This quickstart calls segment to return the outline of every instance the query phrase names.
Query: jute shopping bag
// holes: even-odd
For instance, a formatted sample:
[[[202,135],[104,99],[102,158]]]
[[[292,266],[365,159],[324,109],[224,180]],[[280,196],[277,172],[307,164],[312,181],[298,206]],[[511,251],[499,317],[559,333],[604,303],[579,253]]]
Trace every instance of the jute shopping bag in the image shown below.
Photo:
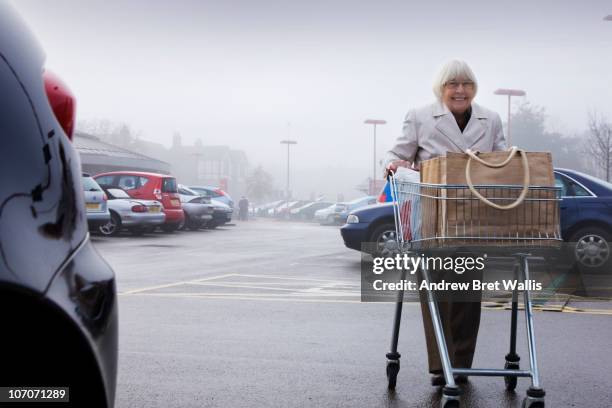
[[[549,246],[559,244],[559,210],[554,188],[554,178],[551,153],[525,152],[515,147],[507,151],[484,153],[457,153],[449,152],[446,157],[439,157],[421,163],[421,182],[426,183],[422,190],[429,191],[428,198],[421,201],[423,218],[422,235],[431,238],[429,246],[470,245]]]

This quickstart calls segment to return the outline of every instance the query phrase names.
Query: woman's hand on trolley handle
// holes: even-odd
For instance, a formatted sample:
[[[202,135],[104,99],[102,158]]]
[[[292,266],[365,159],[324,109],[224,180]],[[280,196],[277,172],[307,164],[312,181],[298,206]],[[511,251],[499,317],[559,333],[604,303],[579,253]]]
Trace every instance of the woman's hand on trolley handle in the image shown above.
[[[411,163],[405,160],[393,160],[387,164],[384,175],[385,179],[389,177],[390,174],[394,174],[397,171],[398,167],[402,167],[409,168],[411,167]]]

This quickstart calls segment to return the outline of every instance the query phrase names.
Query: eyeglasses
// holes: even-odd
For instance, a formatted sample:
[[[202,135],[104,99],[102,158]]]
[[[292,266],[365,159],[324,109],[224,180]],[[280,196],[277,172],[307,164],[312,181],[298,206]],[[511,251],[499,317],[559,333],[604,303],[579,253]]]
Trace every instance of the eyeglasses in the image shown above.
[[[461,82],[457,81],[450,81],[444,84],[446,85],[444,86],[452,90],[458,89],[461,85],[464,89],[469,90],[473,90],[475,85],[474,82],[470,81],[465,81]]]

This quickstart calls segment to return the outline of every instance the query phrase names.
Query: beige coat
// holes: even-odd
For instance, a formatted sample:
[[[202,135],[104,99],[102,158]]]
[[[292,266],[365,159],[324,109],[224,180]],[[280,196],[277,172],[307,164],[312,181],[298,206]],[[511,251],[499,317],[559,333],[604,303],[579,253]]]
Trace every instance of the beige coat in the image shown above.
[[[498,114],[472,102],[472,113],[467,125],[462,133],[454,117],[447,107],[441,101],[421,108],[409,111],[406,116],[403,125],[403,135],[397,138],[395,145],[387,154],[387,163],[394,160],[405,160],[417,165],[421,162],[432,158],[446,155],[447,151],[456,152],[463,152],[468,148],[475,151],[486,152],[506,150],[506,143],[502,128],[502,122]]]

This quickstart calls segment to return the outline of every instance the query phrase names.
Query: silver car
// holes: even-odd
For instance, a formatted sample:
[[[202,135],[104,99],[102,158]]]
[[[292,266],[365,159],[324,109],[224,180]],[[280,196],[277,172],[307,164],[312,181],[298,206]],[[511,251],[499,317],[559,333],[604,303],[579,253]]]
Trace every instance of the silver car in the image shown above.
[[[188,188],[202,195],[210,198],[214,201],[218,201],[223,203],[229,206],[233,211],[234,207],[234,202],[230,195],[226,192],[217,187],[213,186],[189,186]]]
[[[207,225],[213,218],[214,207],[211,203],[211,199],[183,185],[179,184],[178,187],[178,192],[183,210],[185,214],[185,219],[182,228],[188,228],[191,230],[196,230]]]
[[[83,173],[81,179],[83,188],[87,214],[88,227],[92,230],[96,229],[100,226],[106,224],[110,221],[110,214],[107,205],[107,198],[103,190],[89,174]]]
[[[139,235],[145,232],[151,232],[158,226],[164,224],[166,216],[163,211],[163,206],[161,202],[153,200],[149,200],[135,199],[129,196],[124,190],[117,188],[104,189],[108,197],[108,205],[110,213],[110,220],[106,224],[99,226],[99,230],[103,235],[112,236],[119,234],[124,227],[134,234]]]
[[[208,228],[213,229],[217,227],[230,222],[232,218],[233,209],[227,205],[219,201],[213,200],[212,204],[214,207],[213,219],[205,226]]]
[[[335,223],[335,219],[334,216],[335,212],[336,204],[329,205],[329,207],[316,211],[314,215],[314,220],[322,225],[330,225]]]

